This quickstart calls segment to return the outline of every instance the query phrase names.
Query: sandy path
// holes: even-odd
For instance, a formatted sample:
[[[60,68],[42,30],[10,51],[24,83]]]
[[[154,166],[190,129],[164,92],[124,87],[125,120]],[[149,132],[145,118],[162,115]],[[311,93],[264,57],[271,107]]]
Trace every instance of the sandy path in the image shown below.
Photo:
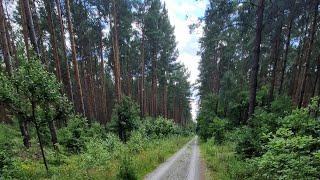
[[[198,180],[203,179],[201,174],[200,167],[201,166],[200,159],[200,154],[198,144],[198,138],[196,137],[191,140],[181,149],[175,154],[165,162],[152,172],[146,176],[145,180]]]

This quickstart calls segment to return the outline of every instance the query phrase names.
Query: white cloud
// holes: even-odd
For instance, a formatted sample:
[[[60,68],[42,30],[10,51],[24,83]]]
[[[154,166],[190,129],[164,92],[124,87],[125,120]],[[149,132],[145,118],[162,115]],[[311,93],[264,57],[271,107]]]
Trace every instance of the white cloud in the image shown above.
[[[191,34],[190,33],[188,25],[197,22],[199,17],[203,16],[207,4],[207,0],[196,1],[194,0],[162,0],[166,5],[171,23],[175,28],[175,33],[176,39],[178,43],[177,47],[180,53],[178,60],[184,64],[188,69],[190,73],[189,83],[194,84],[197,79],[199,74],[198,65],[200,61],[200,57],[196,54],[199,48],[198,40],[202,35],[202,28],[196,29],[198,30]],[[193,92],[193,101],[191,102],[193,119],[195,119],[198,108],[197,102],[196,101],[195,92]]]

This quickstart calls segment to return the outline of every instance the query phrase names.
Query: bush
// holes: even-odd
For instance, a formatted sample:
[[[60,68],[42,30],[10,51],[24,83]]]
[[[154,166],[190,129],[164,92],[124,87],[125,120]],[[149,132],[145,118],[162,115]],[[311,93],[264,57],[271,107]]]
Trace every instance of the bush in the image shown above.
[[[283,117],[290,114],[293,108],[293,105],[290,97],[288,96],[278,96],[275,100],[271,102],[270,111],[271,112],[275,114],[280,117]]]
[[[320,147],[320,138],[316,139],[311,136],[305,135],[298,135],[293,133],[293,131],[287,128],[279,128],[274,137],[272,137],[266,147],[267,152],[258,158],[254,159],[253,164],[258,168],[256,176],[260,179],[317,179],[319,174],[320,168],[320,163],[319,158],[316,158],[317,151],[315,151],[314,147]]]
[[[164,117],[160,117],[156,119],[146,119],[144,123],[144,127],[139,131],[143,131],[146,136],[153,138],[164,138],[172,135],[176,135],[180,133],[181,132],[179,128],[173,121],[173,120],[162,118]]]
[[[108,151],[109,147],[107,142],[97,138],[92,138],[91,140],[85,143],[86,151],[82,154],[81,155],[82,162],[82,166],[87,169],[87,168],[91,168],[99,166],[105,166],[107,163],[111,158],[110,151]]]
[[[135,169],[135,167],[132,160],[129,156],[125,156],[121,162],[120,168],[119,172],[117,176],[117,179],[126,180],[137,180],[138,178]]]
[[[134,154],[137,153],[141,152],[143,150],[147,140],[145,136],[139,131],[134,131],[136,132],[133,132],[131,137],[130,138],[130,139],[127,144],[130,151],[130,152]]]
[[[9,169],[10,169],[11,164],[12,166],[12,161],[10,157],[11,157],[8,153],[3,150],[0,150],[0,180],[1,178],[3,173]]]
[[[255,157],[261,155],[262,147],[261,136],[255,130],[248,127],[243,127],[241,134],[242,134],[239,139],[236,146],[236,152],[242,156],[242,157],[247,158]]]
[[[217,99],[216,95],[210,94],[203,98],[203,100],[201,103],[200,108],[200,112],[197,119],[197,132],[202,139],[206,140],[211,137],[212,137],[213,133],[211,129],[209,124],[212,122],[213,118],[217,116],[215,112],[217,111]]]
[[[264,153],[264,151],[263,147],[269,140],[268,138],[270,137],[272,133],[275,133],[277,129],[281,126],[282,120],[282,119],[277,116],[277,115],[273,113],[269,113],[266,111],[258,107],[251,119],[249,119],[249,123],[250,127],[244,127],[242,132],[243,134],[239,140],[236,148],[237,152],[241,154],[242,156],[247,158],[260,156],[260,155]],[[253,127],[255,128],[250,128]]]
[[[74,116],[73,118],[69,120],[67,127],[61,128],[58,132],[58,141],[61,145],[65,146],[68,151],[72,153],[80,153],[85,147],[85,139],[86,133],[87,123],[85,119],[78,116]]]
[[[137,130],[139,126],[140,120],[140,118],[139,113],[140,115],[139,107],[136,102],[135,102],[129,97],[126,96],[122,98],[121,102],[115,105],[112,116],[112,121],[110,126],[111,130],[118,134],[120,139],[125,142],[128,140],[133,130]]]
[[[199,128],[201,129],[199,132],[200,137],[204,140],[206,140],[212,137],[214,137],[216,143],[220,144],[224,141],[225,137],[225,133],[227,129],[227,127],[228,121],[225,119],[221,119],[217,117],[212,117],[211,116],[210,121],[208,117],[205,123],[204,122],[204,121],[199,122]],[[204,129],[206,130],[203,130]]]
[[[268,125],[261,126],[269,130],[269,135],[265,136],[265,141],[260,141],[259,147],[264,149],[257,150],[260,156],[252,160],[252,165],[256,167],[257,171],[255,174],[255,178],[260,179],[316,179],[319,177],[320,165],[319,153],[320,145],[320,138],[319,134],[320,130],[320,124],[318,120],[310,116],[309,108],[295,110],[290,114],[286,116],[282,119],[277,121],[278,123],[278,128]],[[261,127],[259,132],[263,132]],[[263,135],[260,135],[257,139]]]

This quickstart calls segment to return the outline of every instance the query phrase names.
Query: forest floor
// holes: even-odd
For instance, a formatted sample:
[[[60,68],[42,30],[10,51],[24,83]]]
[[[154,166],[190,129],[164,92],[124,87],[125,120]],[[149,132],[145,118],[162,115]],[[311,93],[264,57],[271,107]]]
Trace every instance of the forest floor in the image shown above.
[[[165,162],[152,172],[145,177],[146,180],[178,180],[176,179],[183,180],[205,180],[205,170],[204,165],[200,157],[200,152],[198,144],[198,137],[196,136],[191,140],[182,148],[175,154]]]

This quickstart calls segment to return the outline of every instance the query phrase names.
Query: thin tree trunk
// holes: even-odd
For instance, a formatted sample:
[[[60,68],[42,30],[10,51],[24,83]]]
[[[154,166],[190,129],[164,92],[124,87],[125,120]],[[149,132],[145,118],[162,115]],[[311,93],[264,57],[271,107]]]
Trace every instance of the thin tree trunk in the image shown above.
[[[255,41],[254,50],[254,54],[252,64],[250,82],[250,86],[249,103],[249,107],[248,112],[249,118],[254,112],[256,101],[257,79],[257,78],[259,67],[260,50],[261,38],[262,26],[263,20],[264,4],[264,0],[259,0],[258,8],[256,12],[257,18],[256,24],[257,24],[256,28]]]
[[[17,54],[17,50],[15,45],[14,40],[16,37],[14,37],[13,29],[12,28],[9,18],[7,17],[5,21],[6,29],[6,35],[9,48],[11,57],[13,57],[13,58],[15,62],[14,64],[12,61],[12,68],[17,67],[15,68],[19,67],[18,57]],[[6,13],[8,16],[9,12],[8,14],[8,10],[6,7]]]
[[[318,9],[319,1],[317,1],[315,0],[314,15],[313,24],[312,22],[311,36],[309,40],[308,46],[307,48],[307,52],[305,58],[305,67],[303,75],[301,91],[300,90],[299,96],[298,107],[301,108],[303,102],[306,85],[307,75],[308,77],[308,72],[310,64],[310,59],[313,46],[314,38],[316,32],[317,20]]]
[[[36,53],[39,55],[40,54],[39,47],[37,41],[36,33],[35,32],[33,20],[31,11],[30,7],[29,0],[22,0],[23,4],[25,18],[27,23],[26,24],[28,29],[30,40]]]
[[[279,57],[280,53],[280,38],[282,30],[282,23],[279,27],[279,28],[276,33],[274,41],[274,46],[271,54],[272,54],[273,57],[272,58],[274,65],[273,63],[272,75],[271,84],[269,92],[268,105],[273,101],[274,97],[274,92],[276,80],[276,73],[278,66]]]
[[[52,144],[55,150],[56,148],[56,151],[58,147],[57,146],[58,141],[57,138],[56,128],[53,120],[52,120],[48,122],[49,130],[50,130],[51,140]]]
[[[56,5],[58,14],[58,18],[60,26],[61,40],[62,47],[63,51],[63,58],[62,62],[63,66],[61,66],[62,79],[64,86],[64,91],[67,95],[68,99],[72,102],[74,102],[72,90],[72,86],[70,76],[70,70],[67,56],[67,52],[65,36],[64,24],[62,18],[61,10],[60,5],[60,0],[55,0]]]
[[[168,116],[168,111],[167,113],[168,107],[167,108],[168,100],[168,89],[167,84],[165,79],[164,92],[163,97],[164,95],[163,99],[164,97],[163,106],[163,112],[164,118],[167,118]]]
[[[112,3],[112,8],[113,24],[113,28],[112,26],[113,32],[113,39],[112,37],[113,42],[112,45],[113,43],[114,67],[115,85],[116,98],[117,102],[120,102],[121,98],[121,83],[120,76],[121,78],[120,72],[119,47],[118,37],[117,24],[118,26],[117,17],[116,0],[113,0]]]
[[[100,66],[100,72],[101,96],[102,99],[101,100],[102,117],[104,121],[103,122],[104,125],[106,125],[107,113],[107,103],[106,89],[105,74],[104,65],[103,48],[103,38],[102,29],[101,27],[100,40],[100,61],[101,59]]]
[[[144,109],[146,108],[145,105],[145,82],[144,84],[145,76],[145,60],[144,43],[144,30],[142,30],[141,51],[141,75],[140,92],[140,103],[141,117],[144,117],[145,115],[146,110]]]
[[[312,96],[315,96],[317,94],[316,90],[317,92],[318,82],[319,84],[318,80],[319,82],[320,72],[320,53],[317,58],[317,70],[316,77],[313,88],[312,92]]]
[[[6,67],[6,71],[10,77],[12,74],[12,65],[10,53],[10,50],[8,42],[7,32],[6,25],[6,21],[3,6],[3,1],[1,0],[0,3],[0,29],[1,43],[2,51],[4,59],[4,60]]]
[[[31,102],[32,114],[32,120],[35,125],[37,135],[39,144],[40,147],[43,160],[47,173],[48,173],[48,167],[46,159],[43,148],[42,140],[41,139],[40,128],[37,122],[35,114],[36,106],[34,102]]]
[[[288,54],[290,46],[291,34],[293,20],[293,16],[291,14],[290,19],[289,25],[288,27],[288,31],[285,47],[285,53],[282,66],[281,72],[280,85],[279,90],[279,94],[282,94],[283,87],[283,83],[285,74],[285,70],[287,65]]]
[[[74,37],[73,26],[71,19],[70,4],[69,0],[66,0],[65,3],[66,7],[66,11],[68,26],[70,38],[72,53],[72,60],[74,72],[74,77],[76,84],[76,91],[78,96],[77,98],[77,102],[78,112],[82,114],[84,114],[85,113],[83,97],[82,89],[79,74],[78,63],[76,57],[77,59],[76,46]]]
[[[153,53],[152,68],[152,104],[151,102],[152,106],[152,112],[151,112],[153,117],[156,117],[157,115],[157,71],[156,73],[157,69],[157,52],[155,48]]]
[[[19,1],[20,7],[20,11],[22,22],[22,29],[23,37],[25,45],[27,58],[29,61],[30,57],[30,47],[28,37],[29,32],[27,26],[27,21],[25,16],[25,12],[22,0]]]
[[[59,82],[61,82],[62,79],[60,67],[61,67],[60,63],[59,54],[58,56],[57,41],[56,36],[52,19],[52,5],[50,1],[46,0],[44,1],[46,12],[47,10],[47,20],[49,28],[50,38],[52,47],[53,55],[55,62],[55,68],[56,76]]]
[[[24,145],[27,149],[31,147],[30,136],[28,130],[28,122],[27,124],[26,119],[20,118],[18,118],[20,131],[23,138],[23,143]]]

